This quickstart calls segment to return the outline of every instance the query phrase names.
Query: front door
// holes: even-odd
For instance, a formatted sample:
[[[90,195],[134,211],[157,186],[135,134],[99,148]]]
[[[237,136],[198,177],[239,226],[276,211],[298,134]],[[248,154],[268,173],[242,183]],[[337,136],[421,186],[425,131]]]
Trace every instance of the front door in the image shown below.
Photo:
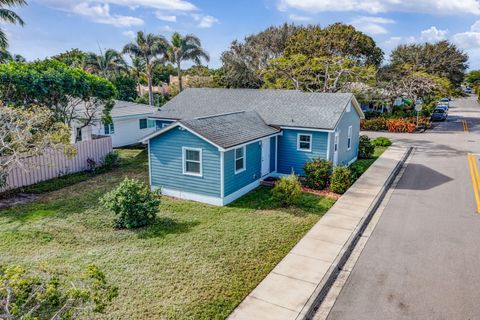
[[[261,173],[262,177],[270,173],[270,138],[266,138],[261,141]]]
[[[339,137],[339,133],[337,132],[335,132],[334,141],[334,151],[333,160],[333,164],[336,165],[338,164],[338,151]]]

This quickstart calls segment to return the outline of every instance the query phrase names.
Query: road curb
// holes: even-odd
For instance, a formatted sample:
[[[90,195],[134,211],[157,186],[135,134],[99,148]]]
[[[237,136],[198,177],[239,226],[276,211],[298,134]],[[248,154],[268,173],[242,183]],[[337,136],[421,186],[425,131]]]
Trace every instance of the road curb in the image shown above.
[[[368,225],[381,203],[404,164],[412,152],[413,147],[408,147],[400,161],[396,165],[370,205],[361,221],[357,226],[348,240],[345,244],[325,275],[305,305],[301,313],[297,316],[296,320],[309,320],[313,318],[318,307],[322,302],[330,289],[334,283],[343,267],[349,258],[353,250],[365,229]]]

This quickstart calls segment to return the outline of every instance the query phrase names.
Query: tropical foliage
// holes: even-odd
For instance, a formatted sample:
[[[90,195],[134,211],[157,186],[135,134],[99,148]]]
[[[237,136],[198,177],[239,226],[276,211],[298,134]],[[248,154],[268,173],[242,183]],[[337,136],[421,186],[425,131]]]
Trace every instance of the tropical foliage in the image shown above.
[[[0,0],[0,24],[5,23],[19,24],[19,25],[23,26],[24,22],[22,18],[17,14],[13,11],[9,9],[9,7],[16,6],[21,6],[26,5],[26,0]],[[8,46],[8,41],[5,32],[0,27],[0,49],[6,49]]]

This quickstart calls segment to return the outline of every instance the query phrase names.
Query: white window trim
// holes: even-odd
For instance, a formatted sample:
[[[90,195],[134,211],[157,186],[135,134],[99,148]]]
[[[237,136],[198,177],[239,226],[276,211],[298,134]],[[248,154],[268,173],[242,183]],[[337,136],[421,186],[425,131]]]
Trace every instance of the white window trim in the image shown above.
[[[113,121],[112,123],[104,124],[104,129],[103,131],[105,135],[114,135],[115,133],[115,127]],[[104,132],[106,131],[105,128],[107,128],[108,126],[108,131],[109,133]],[[113,130],[110,129],[114,128],[113,129]]]
[[[297,136],[297,151],[310,152],[312,152],[312,147],[313,141],[312,134],[298,133]],[[300,148],[300,137],[302,136],[309,136],[310,138],[310,148],[308,149],[304,149]]]
[[[161,129],[162,128],[164,128],[171,124],[172,123],[162,123]]]
[[[182,170],[184,175],[200,177],[204,176],[203,175],[203,159],[202,150],[201,148],[183,147],[182,148]],[[200,168],[200,173],[195,173],[187,172],[186,169],[186,152],[187,150],[196,151],[200,152],[199,153],[199,157],[200,161],[199,160]],[[194,162],[195,161],[189,160],[190,161]]]
[[[348,129],[347,146],[347,150],[351,150],[352,144],[352,130],[353,132],[352,126],[349,126]]]
[[[245,171],[246,169],[246,146],[241,146],[243,147],[235,148],[234,151],[234,170],[235,174],[238,174]],[[243,149],[243,168],[239,170],[236,169],[236,160],[237,162],[236,154],[236,150],[238,150],[239,149]]]

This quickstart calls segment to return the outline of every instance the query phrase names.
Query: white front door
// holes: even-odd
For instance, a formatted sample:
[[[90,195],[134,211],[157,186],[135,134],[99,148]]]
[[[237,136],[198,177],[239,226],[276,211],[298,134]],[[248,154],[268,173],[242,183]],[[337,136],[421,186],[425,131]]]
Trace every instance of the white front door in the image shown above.
[[[270,173],[270,138],[266,138],[261,141],[261,173],[262,177]]]
[[[338,152],[339,136],[339,132],[335,132],[334,139],[334,149],[333,160],[333,164],[336,165],[338,164]]]

